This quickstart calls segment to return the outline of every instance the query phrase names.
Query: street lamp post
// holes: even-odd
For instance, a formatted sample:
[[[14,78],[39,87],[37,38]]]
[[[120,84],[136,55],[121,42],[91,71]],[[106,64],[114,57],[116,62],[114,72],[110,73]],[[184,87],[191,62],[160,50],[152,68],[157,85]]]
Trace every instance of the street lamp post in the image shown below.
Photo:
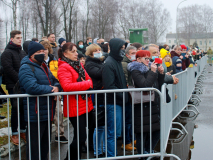
[[[186,0],[184,0],[180,2],[177,7],[176,18],[176,43],[178,46],[179,42],[178,44],[179,40],[179,36],[177,36],[178,34],[177,19],[178,19],[178,8],[182,2],[183,4],[184,1],[188,1]]]

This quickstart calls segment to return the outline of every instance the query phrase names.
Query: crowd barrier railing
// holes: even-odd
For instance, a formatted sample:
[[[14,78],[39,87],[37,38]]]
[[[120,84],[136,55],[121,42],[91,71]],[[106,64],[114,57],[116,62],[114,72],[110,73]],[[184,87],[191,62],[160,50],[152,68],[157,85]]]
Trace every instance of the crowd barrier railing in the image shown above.
[[[179,79],[179,83],[175,85],[171,84],[166,85],[165,83],[162,87],[162,94],[165,95],[166,93],[166,87],[169,91],[169,94],[171,98],[171,102],[170,103],[166,103],[164,107],[166,108],[165,113],[166,117],[165,126],[164,130],[166,134],[164,136],[164,142],[168,143],[170,130],[175,130],[180,132],[182,136],[177,139],[169,139],[172,140],[176,140],[177,143],[181,143],[185,138],[188,133],[184,126],[180,123],[176,122],[174,122],[177,117],[184,118],[186,118],[190,120],[193,120],[198,116],[199,112],[197,108],[196,107],[201,101],[199,97],[195,92],[198,91],[200,95],[202,92],[202,84],[203,80],[205,77],[207,61],[207,56],[204,56],[203,58],[196,62],[197,66],[192,67],[194,68],[187,68],[186,70],[174,75]],[[183,117],[179,114],[183,112],[190,113],[189,117]],[[171,127],[174,125],[179,125],[181,129]],[[193,104],[188,104],[189,100],[193,102]],[[164,146],[165,148],[167,147],[166,143]]]
[[[172,124],[176,123],[174,120],[178,115],[188,107],[188,102],[191,98],[194,90],[196,82],[199,80],[198,77],[202,77],[202,73],[205,68],[207,60],[205,56],[202,59],[198,61],[198,67],[189,68],[175,76],[180,79],[178,85],[169,85],[163,84],[161,92],[154,88],[121,89],[119,90],[98,90],[92,91],[70,92],[62,92],[43,95],[30,95],[26,94],[8,95],[1,95],[0,98],[7,98],[7,118],[10,117],[9,113],[9,99],[13,98],[17,100],[17,108],[18,112],[22,106],[19,105],[20,98],[26,98],[27,104],[27,118],[29,123],[30,121],[30,115],[29,106],[31,98],[37,98],[37,117],[38,131],[39,160],[41,160],[41,145],[40,137],[41,139],[40,130],[40,112],[39,101],[41,97],[46,97],[47,101],[46,102],[48,107],[50,103],[49,98],[56,95],[58,102],[60,96],[67,97],[67,104],[74,103],[69,100],[69,96],[74,95],[76,98],[77,116],[79,112],[79,107],[78,103],[80,95],[86,95],[86,134],[86,143],[89,147],[89,127],[88,104],[88,99],[89,95],[94,94],[96,98],[96,102],[92,105],[97,106],[97,94],[104,94],[105,120],[105,135],[108,135],[108,125],[107,121],[108,117],[107,98],[107,94],[111,93],[114,94],[114,104],[110,104],[114,106],[114,142],[113,146],[114,153],[117,153],[117,136],[116,132],[117,130],[116,126],[117,122],[116,107],[117,109],[116,100],[116,94],[123,93],[123,102],[125,102],[125,93],[131,92],[135,93],[139,91],[141,94],[141,102],[143,101],[143,92],[149,92],[153,91],[160,96],[160,101],[159,105],[160,109],[160,150],[156,153],[144,154],[142,145],[141,150],[142,154],[138,154],[134,150],[134,143],[132,143],[133,147],[132,152],[132,156],[127,154],[124,146],[122,154],[116,154],[112,157],[107,156],[107,152],[109,147],[107,141],[109,140],[107,136],[105,136],[106,147],[106,156],[101,159],[123,159],[147,157],[150,159],[153,157],[158,157],[162,160],[166,157],[173,157],[180,160],[176,155],[172,154],[167,154],[166,151],[167,144],[170,132],[172,129]],[[50,116],[51,114],[48,109],[48,146],[49,150],[48,159],[61,159],[66,155],[66,151],[64,154],[64,147],[61,151],[61,145],[62,144],[58,143],[58,147],[56,152],[58,152],[57,157],[52,158],[51,149],[51,123]],[[123,129],[122,135],[123,139],[123,144],[125,147],[125,136],[126,124],[125,120],[126,115],[125,110],[126,108],[125,103],[123,103],[121,116],[123,120],[120,122]],[[149,110],[149,124],[150,128],[149,135],[151,138],[149,139],[150,145],[150,150],[152,150],[152,112],[151,97],[150,95]],[[132,120],[131,118],[132,132],[132,139],[134,139],[134,104],[132,100],[131,105],[131,112]],[[31,154],[33,151],[31,150],[30,133],[30,123],[27,124],[27,130],[29,134],[28,144],[29,146],[29,159],[31,160]],[[11,159],[10,144],[10,119],[8,118],[8,127],[9,159]],[[93,159],[94,154],[89,152],[89,148],[88,146],[86,155],[83,155],[81,159]],[[169,90],[169,94],[171,98],[171,102],[166,104],[166,86]],[[143,120],[142,116],[141,117],[141,144],[143,144]],[[79,137],[77,135],[77,140],[78,150],[77,148],[78,159],[80,159],[80,152]],[[19,135],[19,159],[21,159],[23,155],[22,154],[22,149],[20,145],[20,134]],[[68,127],[68,144],[71,144],[71,138],[69,134],[71,129],[69,124]],[[98,150],[98,135],[96,129],[96,151]],[[195,114],[194,118],[200,113],[194,106],[193,111]],[[70,145],[67,146],[68,154],[68,160],[72,156],[70,153]],[[20,133],[20,116],[18,113],[18,132]],[[97,121],[97,109],[95,113],[96,119],[95,128],[99,128]],[[79,119],[78,115],[77,122],[77,134],[79,135]],[[143,103],[141,103],[141,111],[141,115],[143,115],[143,109],[144,111]],[[67,107],[68,114],[71,108]],[[59,112],[59,103],[57,103],[58,111]],[[59,133],[59,123],[58,124],[58,135]],[[183,126],[183,131],[187,133]],[[98,157],[98,151],[95,156]],[[59,113],[57,119],[59,120]],[[197,74],[195,77],[195,71]],[[134,99],[134,93],[132,96]]]

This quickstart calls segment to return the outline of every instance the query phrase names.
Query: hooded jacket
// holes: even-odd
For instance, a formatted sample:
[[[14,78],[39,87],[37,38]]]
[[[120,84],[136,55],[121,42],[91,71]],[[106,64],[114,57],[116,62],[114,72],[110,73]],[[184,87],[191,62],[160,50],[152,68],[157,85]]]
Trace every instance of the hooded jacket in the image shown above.
[[[50,43],[53,50],[53,53],[52,53],[55,57],[58,61],[58,53],[59,45],[58,47],[56,42],[53,43]]]
[[[76,45],[77,45],[77,49],[78,51],[76,52],[80,53],[85,54],[86,51],[85,47],[81,48],[79,46],[79,42],[84,42],[80,40],[81,41],[78,41]],[[83,46],[84,46],[84,45],[83,44]]]
[[[188,69],[188,67],[190,64],[190,59],[188,58],[184,59],[182,59],[182,70],[185,70],[187,67]],[[171,51],[171,58],[175,57],[175,56],[179,57],[182,56],[178,54],[174,51]]]
[[[40,66],[32,61],[30,60],[28,56],[25,56],[21,62],[21,65],[19,73],[19,81],[22,93],[27,94],[35,95],[39,95],[51,93],[53,88],[50,86],[55,86],[60,87],[59,83],[48,68],[46,64],[44,63]],[[54,115],[55,107],[55,103],[53,95],[49,97],[49,106],[47,106],[48,104],[47,100],[47,96],[43,97],[39,97],[39,105],[40,121],[47,121],[48,119],[48,109],[49,111],[50,115],[50,119],[52,122]],[[37,103],[37,99],[38,98],[34,97],[33,98],[29,98],[29,106],[30,118],[30,122],[36,122],[38,121],[38,117],[37,111],[38,113]],[[24,106],[24,117],[25,121],[28,121],[28,116],[27,98],[24,98],[23,102]],[[34,71],[32,71],[31,67],[27,64],[29,64],[34,67]]]
[[[128,85],[132,86],[132,79],[131,74],[127,69],[127,65],[132,62],[129,58],[125,57],[127,56],[125,55],[122,62],[122,65],[126,80],[127,84]]]
[[[165,74],[161,74],[156,71],[156,72],[151,71],[148,67],[143,64],[136,61],[135,61],[128,64],[128,70],[131,72],[132,78],[134,82],[135,88],[155,88],[159,90],[161,90],[161,86],[163,85],[164,81]],[[155,91],[155,100],[152,104],[152,131],[156,131],[160,129],[160,99],[159,95]],[[150,104],[149,102],[143,104],[143,132],[149,132],[150,130],[150,116],[149,112],[150,108]],[[141,131],[141,104],[137,104],[135,105],[134,114],[134,119],[135,133],[140,133]],[[148,65],[151,65],[151,61],[150,64]]]
[[[3,77],[4,81],[6,84],[6,88],[8,89],[12,89],[14,87],[18,80],[18,75],[20,67],[21,61],[26,55],[26,53],[22,50],[21,46],[19,47],[13,44],[11,43],[13,42],[9,42],[5,50],[2,54],[1,59],[1,64],[3,68]]]
[[[23,44],[23,49],[28,56],[28,47],[31,41],[25,41]]]
[[[126,42],[122,40],[117,38],[114,38],[110,40],[109,44],[110,48],[110,52],[108,57],[105,61],[102,74],[103,85],[104,89],[126,89],[127,87],[127,85],[121,62],[123,59],[124,58],[120,55],[120,51],[123,45],[125,45]],[[120,93],[116,93],[116,104],[122,106],[123,104],[123,94],[121,91]],[[107,96],[107,104],[114,104],[114,94],[112,93],[108,93]],[[128,101],[128,94],[126,91],[125,96],[125,103],[129,102]]]
[[[176,73],[182,72],[184,70],[180,69],[177,69],[176,64],[177,59],[181,59],[180,58],[176,56],[172,58],[173,63],[176,68]]]
[[[48,54],[49,60],[47,65],[55,78],[58,80],[58,74],[57,76],[58,68],[58,62],[54,56],[53,54]]]

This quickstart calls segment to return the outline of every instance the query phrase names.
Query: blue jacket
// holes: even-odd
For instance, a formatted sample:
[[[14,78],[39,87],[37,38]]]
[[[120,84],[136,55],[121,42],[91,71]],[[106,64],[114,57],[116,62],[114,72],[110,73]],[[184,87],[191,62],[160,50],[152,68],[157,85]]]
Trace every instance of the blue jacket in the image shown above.
[[[35,95],[39,95],[51,93],[53,88],[50,86],[55,86],[59,87],[60,86],[57,79],[53,76],[51,72],[48,68],[44,62],[42,65],[42,67],[30,60],[28,56],[25,56],[21,62],[21,66],[19,72],[19,82],[21,89],[22,93],[27,94]],[[51,121],[53,120],[55,108],[55,103],[53,95],[49,97],[49,105],[47,108],[47,96],[43,97],[39,97],[39,105],[40,121],[47,121],[48,119],[48,108],[50,115]],[[37,122],[38,120],[38,116],[37,118],[38,112],[37,103],[37,99],[38,98],[34,97],[33,98],[29,98],[29,106],[30,118],[30,122]],[[24,106],[24,115],[25,121],[28,121],[27,110],[27,98],[24,98],[23,102]],[[32,65],[34,69],[34,73],[32,70],[28,64]]]

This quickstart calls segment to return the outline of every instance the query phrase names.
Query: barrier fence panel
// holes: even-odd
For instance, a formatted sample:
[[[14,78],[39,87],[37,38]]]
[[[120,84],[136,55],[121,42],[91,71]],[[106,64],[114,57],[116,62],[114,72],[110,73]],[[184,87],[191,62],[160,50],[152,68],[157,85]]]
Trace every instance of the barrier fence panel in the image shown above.
[[[165,157],[174,157],[178,159],[178,157],[172,154],[167,154],[166,149],[169,135],[173,120],[186,108],[187,104],[190,99],[194,89],[197,79],[202,73],[207,61],[207,56],[198,61],[198,67],[189,68],[175,76],[180,79],[178,85],[163,85],[161,92],[154,88],[121,89],[119,90],[103,90],[72,92],[61,92],[43,95],[29,95],[25,94],[11,95],[1,95],[0,98],[7,98],[7,113],[9,118],[9,98],[17,99],[18,112],[21,106],[19,102],[23,99],[27,106],[27,111],[25,112],[27,119],[26,127],[27,139],[26,149],[27,159],[51,159],[62,159],[66,157],[68,159],[72,158],[81,159],[92,159],[95,155],[98,159],[98,150],[105,148],[106,155],[102,159],[123,159],[145,157],[160,157],[161,160]],[[55,96],[56,108],[58,112],[61,106],[61,97],[63,97],[63,109],[69,118],[68,121],[72,123],[73,128],[71,128],[68,122],[67,133],[68,131],[68,140],[67,151],[61,150],[62,144],[58,143],[56,153],[57,157],[53,157],[51,150],[51,144],[52,124],[54,112],[52,97]],[[30,108],[30,102],[32,102],[33,98],[36,98],[35,111],[37,118],[36,122],[31,120],[32,112],[32,108]],[[18,115],[19,159],[26,156],[21,154],[20,119],[19,113]],[[127,155],[125,148],[127,138],[131,139],[132,147],[132,155]],[[117,147],[121,147],[117,145],[117,138],[122,136],[123,150],[122,154],[118,152]],[[134,100],[126,102],[126,99],[131,91],[132,93],[132,100],[140,96],[140,101],[138,104],[134,104]],[[8,117],[8,132],[9,154],[9,159],[11,159],[10,144],[10,130],[9,128],[10,120]],[[171,103],[166,103],[166,88],[168,88],[171,99]],[[160,149],[157,153],[153,153],[154,147],[159,140],[160,138]],[[103,104],[98,107],[98,96],[103,94],[104,100]],[[89,152],[89,147],[92,143],[96,152],[96,154]],[[153,99],[152,92],[154,92],[155,101],[159,96],[159,103],[153,105]],[[86,154],[83,155],[81,149],[85,143],[87,146]],[[74,127],[74,137],[72,141],[69,133]],[[159,119],[158,125],[152,123],[156,120],[155,114],[157,114]],[[79,101],[83,99],[86,107],[84,109]],[[42,104],[46,104],[47,112],[44,112],[44,108],[40,108]],[[110,96],[115,100],[111,103],[106,100]],[[144,103],[146,96],[149,92],[149,99]],[[43,116],[48,116],[47,120],[41,120]],[[59,124],[57,124],[58,138],[59,138]],[[59,113],[56,117],[58,121],[60,121]],[[105,144],[100,145],[101,141],[105,140]],[[135,129],[136,123],[141,127]],[[134,142],[135,138],[138,139],[135,146]],[[157,125],[160,129],[154,130]],[[69,117],[71,113],[76,116]],[[106,135],[100,134],[101,130]],[[37,145],[38,151],[34,150]],[[92,102],[93,94],[95,100]],[[118,103],[117,98],[122,101]],[[144,115],[149,118],[144,119]],[[137,152],[135,150],[136,145],[137,147]],[[139,121],[136,117],[139,116]],[[195,78],[195,71],[197,75]],[[94,105],[95,110],[92,109]],[[145,146],[145,141],[147,142]]]

